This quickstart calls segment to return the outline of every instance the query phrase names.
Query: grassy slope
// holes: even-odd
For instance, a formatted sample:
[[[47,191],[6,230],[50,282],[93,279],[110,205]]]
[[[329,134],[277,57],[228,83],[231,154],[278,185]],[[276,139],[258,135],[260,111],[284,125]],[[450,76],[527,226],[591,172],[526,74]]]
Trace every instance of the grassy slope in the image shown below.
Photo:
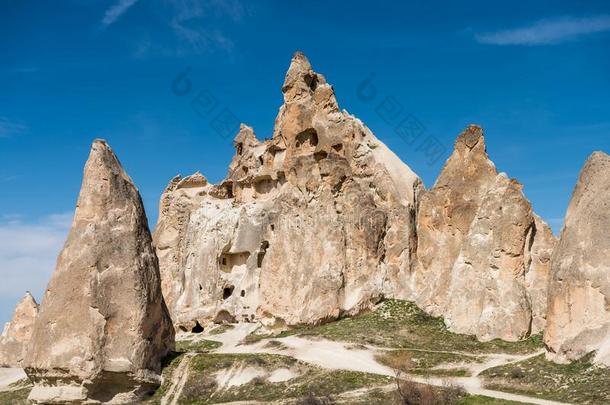
[[[533,336],[521,342],[506,342],[498,339],[488,342],[479,342],[474,336],[457,334],[448,331],[441,317],[433,317],[426,314],[410,302],[397,300],[387,300],[373,311],[352,317],[321,325],[297,327],[276,336],[280,337],[292,335],[309,336],[319,336],[333,340],[373,345],[381,347],[475,353],[507,353],[522,354],[534,352],[543,348],[542,339],[540,335]],[[250,335],[247,340],[251,342],[268,336]]]
[[[610,369],[591,364],[592,354],[580,360],[566,365],[561,365],[550,362],[545,359],[544,354],[522,362],[486,370],[483,374],[485,387],[492,389],[518,393],[564,402],[584,404],[595,404],[610,403]]]

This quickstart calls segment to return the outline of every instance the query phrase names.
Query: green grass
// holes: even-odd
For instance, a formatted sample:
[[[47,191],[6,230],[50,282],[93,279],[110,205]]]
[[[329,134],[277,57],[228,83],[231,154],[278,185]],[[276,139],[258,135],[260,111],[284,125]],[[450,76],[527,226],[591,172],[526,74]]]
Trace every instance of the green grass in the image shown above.
[[[25,405],[29,404],[27,398],[31,390],[31,387],[21,389],[17,390],[8,392],[0,392],[0,404],[13,405]]]
[[[222,324],[213,329],[209,332],[209,335],[218,335],[228,331],[234,329],[234,325],[230,324]]]
[[[477,395],[469,395],[461,400],[457,405],[523,405],[523,402],[519,402],[511,401],[500,399],[493,398]]]
[[[393,369],[413,374],[445,376],[469,376],[470,374],[466,367],[460,364],[473,363],[477,363],[483,361],[480,357],[441,352],[426,352],[404,349],[385,351],[376,356],[377,361]],[[434,368],[446,364],[455,364],[455,367],[449,368]]]
[[[390,348],[419,349],[475,353],[499,353],[523,354],[534,352],[543,348],[542,335],[536,335],[519,342],[506,342],[498,339],[488,342],[479,342],[474,336],[457,334],[448,331],[441,317],[433,317],[420,310],[414,303],[398,300],[387,300],[374,310],[363,314],[316,326],[299,326],[274,336],[281,337],[292,335],[307,336],[319,336],[332,340],[350,342]],[[272,336],[252,334],[246,338],[245,344]]]
[[[173,373],[178,366],[184,355],[183,353],[178,353],[174,352],[165,359],[165,363],[163,367],[162,373],[163,381],[162,385],[157,389],[152,397],[148,401],[148,403],[153,404],[160,404],[161,399],[167,391],[171,384],[171,377]]]
[[[190,340],[186,340],[182,341],[176,341],[176,352],[191,352],[206,353],[219,347],[222,346],[222,343],[216,341],[206,340],[200,340],[196,341]]]
[[[191,360],[188,380],[179,401],[180,404],[207,404],[237,401],[259,401],[266,402],[289,398],[300,398],[310,393],[317,395],[331,395],[366,387],[372,387],[386,385],[391,382],[391,378],[372,374],[337,370],[326,370],[302,363],[290,357],[264,354],[198,354]],[[270,372],[279,368],[286,368],[298,370],[299,376],[287,381],[272,383],[264,378],[257,378],[246,384],[218,390],[218,386],[213,374],[233,366],[262,368]]]
[[[610,403],[610,369],[592,364],[591,362],[593,355],[591,354],[582,359],[565,365],[556,364],[548,361],[541,355],[521,362],[494,368],[485,371],[482,375],[486,388],[516,393],[564,402],[584,404],[595,404]]]

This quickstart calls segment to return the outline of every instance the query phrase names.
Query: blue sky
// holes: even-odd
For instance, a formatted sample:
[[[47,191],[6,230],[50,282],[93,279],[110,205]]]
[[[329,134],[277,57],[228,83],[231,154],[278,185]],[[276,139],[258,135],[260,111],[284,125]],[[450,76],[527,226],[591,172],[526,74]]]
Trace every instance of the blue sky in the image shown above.
[[[432,137],[449,150],[459,132],[471,122],[484,126],[489,153],[499,169],[520,180],[535,209],[558,233],[580,167],[593,150],[610,151],[610,5],[607,1],[571,1],[451,2],[396,2],[392,1],[310,2],[213,0],[80,0],[45,2],[4,0],[0,17],[0,274],[0,323],[9,320],[15,301],[29,288],[40,299],[65,235],[79,190],[83,165],[93,138],[107,138],[141,191],[152,227],[156,223],[158,199],[167,182],[176,174],[189,174],[198,170],[214,182],[223,178],[233,152],[230,138],[212,128],[216,112],[224,111],[253,127],[260,138],[269,137],[282,98],[280,88],[293,51],[301,50],[335,88],[340,106],[359,117],[431,186],[448,154],[432,165],[416,144],[408,145],[378,111],[378,104],[389,98],[400,105],[402,116],[413,116],[424,129],[422,137]],[[216,101],[214,114],[201,117],[189,104],[201,92]],[[189,67],[190,93],[181,96],[172,91],[172,81]],[[358,91],[365,79],[371,79],[376,92],[373,101],[361,98]]]

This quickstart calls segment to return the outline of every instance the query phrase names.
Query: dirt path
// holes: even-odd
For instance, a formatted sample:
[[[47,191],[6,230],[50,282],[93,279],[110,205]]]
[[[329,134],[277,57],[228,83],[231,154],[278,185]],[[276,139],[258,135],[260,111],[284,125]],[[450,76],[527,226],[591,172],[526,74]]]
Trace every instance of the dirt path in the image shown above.
[[[371,373],[390,376],[395,376],[395,370],[378,363],[374,357],[379,351],[365,346],[357,346],[318,338],[310,339],[294,336],[279,338],[265,339],[250,345],[239,345],[243,338],[257,328],[253,325],[247,324],[237,326],[230,331],[217,335],[205,337],[206,339],[219,341],[224,344],[215,352],[224,353],[265,353],[286,355],[311,364],[330,369],[340,369]],[[412,380],[421,383],[437,386],[443,386],[448,383],[462,386],[469,394],[480,395],[501,399],[540,405],[566,405],[563,403],[482,388],[481,373],[489,368],[521,361],[538,355],[543,352],[537,352],[532,354],[524,355],[495,354],[479,355],[476,357],[485,357],[485,361],[481,363],[474,363],[467,366],[472,373],[472,377],[427,377],[412,375],[407,376]],[[282,343],[282,347],[268,346],[270,340]]]
[[[192,353],[186,353],[176,369],[172,374],[171,384],[166,393],[161,400],[161,405],[176,405],[188,378],[189,371],[188,366],[192,357],[196,354]]]
[[[0,391],[11,391],[15,388],[11,388],[10,385],[20,380],[28,378],[27,377],[22,368],[0,368]]]

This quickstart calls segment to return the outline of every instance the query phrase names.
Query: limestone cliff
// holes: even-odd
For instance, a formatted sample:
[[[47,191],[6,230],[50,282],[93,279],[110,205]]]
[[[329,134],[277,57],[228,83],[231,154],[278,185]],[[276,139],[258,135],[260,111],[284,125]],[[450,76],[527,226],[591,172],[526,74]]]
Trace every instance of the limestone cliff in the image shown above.
[[[217,185],[208,184],[201,175],[173,179],[162,196],[159,219],[154,238],[160,262],[164,293],[175,322],[188,330],[198,322],[230,320],[261,320],[270,324],[314,323],[359,311],[386,297],[410,298],[409,271],[415,247],[415,204],[422,184],[418,177],[356,118],[339,109],[333,89],[320,74],[313,71],[309,61],[298,52],[293,58],[283,85],[284,102],[276,119],[273,138],[262,141],[257,139],[252,129],[243,125],[234,142],[236,151],[225,180]]]

